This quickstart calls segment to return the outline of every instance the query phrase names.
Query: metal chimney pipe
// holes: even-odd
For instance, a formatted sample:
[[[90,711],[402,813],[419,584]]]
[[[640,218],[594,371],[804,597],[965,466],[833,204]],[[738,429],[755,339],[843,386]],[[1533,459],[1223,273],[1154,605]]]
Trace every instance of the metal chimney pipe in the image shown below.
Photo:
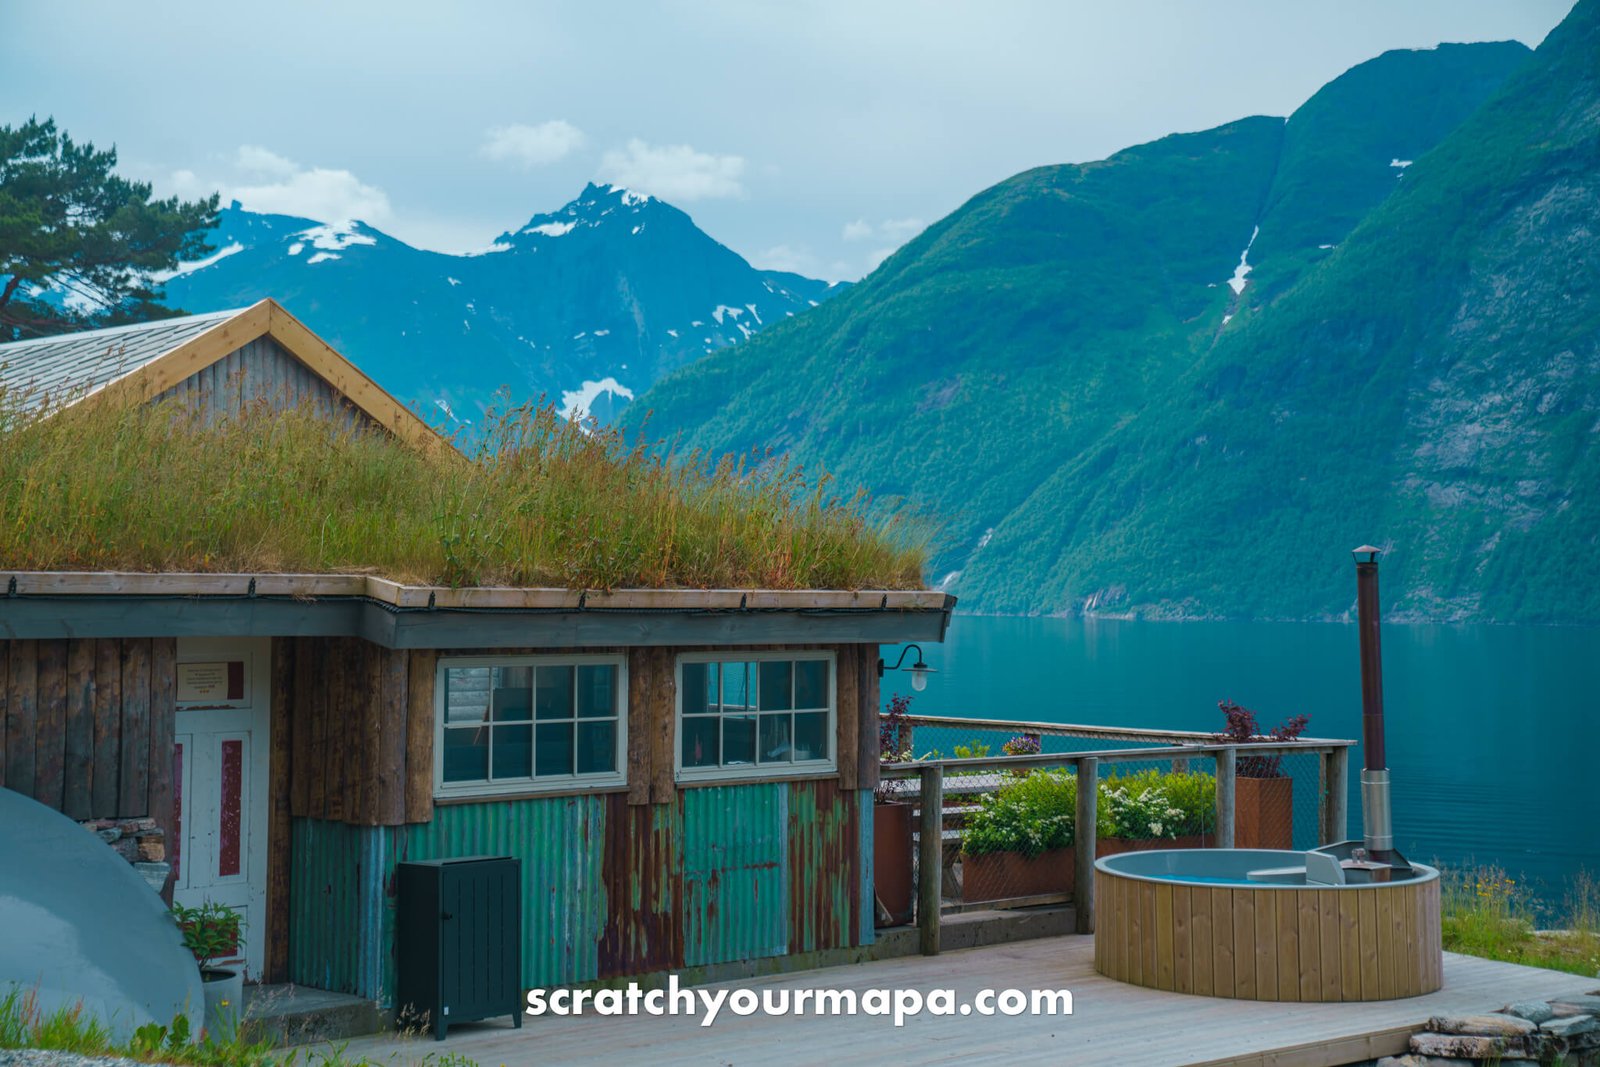
[[[1393,849],[1389,772],[1386,765],[1380,636],[1380,623],[1377,558],[1381,550],[1371,545],[1364,545],[1352,551],[1356,561],[1358,596],[1357,602],[1361,665],[1364,767],[1361,776],[1364,839],[1367,850],[1372,853],[1388,852]]]

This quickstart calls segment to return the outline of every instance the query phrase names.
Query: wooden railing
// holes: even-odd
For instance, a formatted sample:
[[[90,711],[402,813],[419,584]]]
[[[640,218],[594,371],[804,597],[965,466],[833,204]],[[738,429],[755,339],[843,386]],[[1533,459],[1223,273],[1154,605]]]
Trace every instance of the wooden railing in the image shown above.
[[[920,809],[916,918],[923,954],[939,954],[945,807],[945,777],[949,775],[1041,769],[1067,769],[1076,774],[1075,883],[1073,899],[1077,933],[1093,933],[1097,790],[1101,765],[1171,759],[1177,768],[1198,757],[1215,759],[1216,805],[1215,847],[1228,848],[1234,846],[1235,770],[1239,756],[1318,755],[1320,760],[1318,799],[1318,843],[1329,844],[1345,839],[1348,819],[1348,753],[1355,741],[1323,739],[1237,744],[1219,744],[1211,734],[1007,721],[921,716],[910,719],[911,724],[1127,741],[1158,742],[1155,747],[1072,753],[925,760],[883,764],[880,777],[888,780],[917,780],[916,798]]]

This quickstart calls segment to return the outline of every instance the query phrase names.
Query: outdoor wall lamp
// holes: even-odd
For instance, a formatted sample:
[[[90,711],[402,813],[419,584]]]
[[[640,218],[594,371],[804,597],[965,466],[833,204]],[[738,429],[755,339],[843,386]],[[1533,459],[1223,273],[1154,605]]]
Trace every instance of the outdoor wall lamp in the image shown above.
[[[907,669],[911,675],[911,683],[913,690],[921,692],[926,688],[928,675],[936,673],[935,669],[928,666],[923,660],[920,645],[908,644],[902,651],[900,657],[890,670],[900,670],[907,655],[915,648],[917,655],[917,661]],[[886,668],[886,662],[880,657],[877,665],[880,679]]]

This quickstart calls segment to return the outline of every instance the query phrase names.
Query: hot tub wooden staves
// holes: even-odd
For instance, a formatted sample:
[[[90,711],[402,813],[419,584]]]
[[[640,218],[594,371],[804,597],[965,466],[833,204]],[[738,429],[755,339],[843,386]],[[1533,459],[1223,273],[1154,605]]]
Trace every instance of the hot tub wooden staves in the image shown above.
[[[1443,982],[1439,879],[1436,874],[1404,883],[1327,888],[1185,884],[1096,870],[1095,967],[1099,973],[1128,983],[1182,993],[1270,1001],[1329,1002],[1387,1000],[1436,992]]]

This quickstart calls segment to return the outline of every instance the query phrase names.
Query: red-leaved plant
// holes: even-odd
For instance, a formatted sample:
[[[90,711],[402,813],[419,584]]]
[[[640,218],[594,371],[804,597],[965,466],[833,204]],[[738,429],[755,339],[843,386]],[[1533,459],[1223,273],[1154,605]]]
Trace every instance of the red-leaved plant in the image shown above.
[[[1229,700],[1220,700],[1217,705],[1226,718],[1225,730],[1212,736],[1219,742],[1234,744],[1261,743],[1269,741],[1290,742],[1297,740],[1309,724],[1309,715],[1302,714],[1291,717],[1265,735],[1260,733],[1255,712]],[[1237,758],[1236,776],[1248,778],[1276,778],[1284,776],[1281,770],[1281,755],[1242,755]]]

